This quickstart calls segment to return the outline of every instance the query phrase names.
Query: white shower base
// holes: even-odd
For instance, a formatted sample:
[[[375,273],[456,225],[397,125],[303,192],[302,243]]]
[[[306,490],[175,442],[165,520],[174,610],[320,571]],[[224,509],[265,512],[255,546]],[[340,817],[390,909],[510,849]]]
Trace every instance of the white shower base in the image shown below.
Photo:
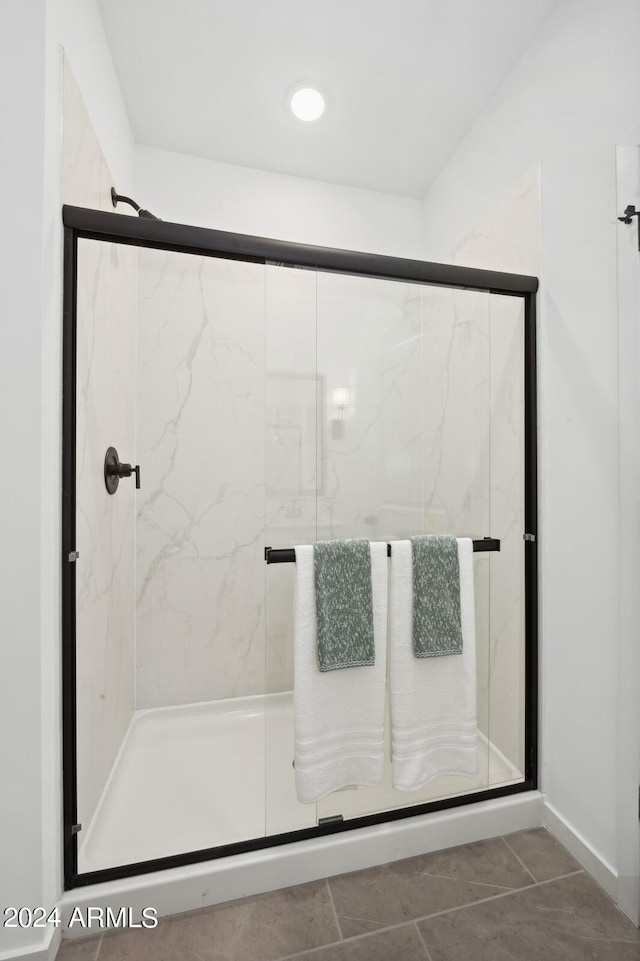
[[[292,764],[294,747],[292,696],[290,692],[135,712],[91,824],[82,832],[78,867],[81,873],[313,827],[320,818],[340,813],[346,819],[442,798],[520,782],[523,774],[490,742],[481,734],[478,777],[473,778],[455,777],[439,778],[417,792],[399,792],[392,789],[390,765],[386,765],[384,784],[377,788],[339,791],[316,805],[303,805],[297,802]]]

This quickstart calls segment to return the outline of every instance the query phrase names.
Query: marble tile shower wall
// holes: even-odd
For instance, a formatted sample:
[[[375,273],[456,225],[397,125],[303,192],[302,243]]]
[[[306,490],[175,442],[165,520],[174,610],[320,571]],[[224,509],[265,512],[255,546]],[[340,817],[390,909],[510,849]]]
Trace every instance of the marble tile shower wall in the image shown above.
[[[420,290],[416,286],[355,277],[274,268],[267,281],[267,353],[267,463],[268,543],[274,546],[345,537],[386,538],[421,531],[422,421],[422,380]],[[292,642],[293,570],[284,566],[267,569],[267,682],[269,691],[292,689]],[[288,450],[289,439],[293,450],[299,445],[295,468],[304,478],[299,486],[291,469],[293,461]]]
[[[325,535],[318,525],[319,502],[324,493],[323,466],[317,459],[319,439],[323,436],[323,416],[327,387],[317,363],[316,341],[317,275],[311,271],[268,266],[266,276],[266,443],[266,518],[265,544],[274,547],[287,547],[315,541]],[[294,572],[292,565],[274,565],[266,568],[266,689],[268,693],[291,689],[293,677],[293,594]]]
[[[80,240],[78,252],[77,322],[77,541],[77,611],[78,819],[87,827],[92,818],[135,707],[135,586],[135,500],[133,486],[124,483],[115,498],[107,494],[101,474],[106,448],[114,444],[125,461],[135,456],[136,253],[134,249]],[[64,203],[101,209],[112,209],[110,200],[111,176],[72,73],[64,63],[62,195]]]
[[[262,267],[148,251],[140,253],[138,399],[138,446],[146,480],[138,502],[137,704],[146,707],[291,689],[293,566],[265,566],[263,545],[288,546],[320,539],[357,536],[385,539],[426,531],[505,537],[504,555],[475,557],[480,728],[517,763],[522,761],[522,592],[520,560],[522,544],[522,332],[519,300],[271,266]]]
[[[143,467],[143,482],[137,505],[137,707],[145,708],[261,693],[265,690],[265,567],[264,558],[265,498],[264,466],[265,462],[265,267],[260,265],[149,250],[139,251],[138,356],[138,458]]]
[[[324,435],[319,438],[318,459],[323,471],[323,494],[318,501],[318,522],[323,534],[331,538],[358,536],[376,540],[421,531],[422,457],[421,439],[423,418],[420,290],[417,286],[349,276],[319,274],[318,279],[317,320],[318,370],[323,372],[327,385],[323,416]],[[335,401],[347,400],[342,412]],[[345,390],[344,398],[337,392]]]
[[[386,539],[424,531],[504,537],[503,554],[475,557],[479,719],[481,728],[522,770],[523,642],[523,585],[522,552],[523,495],[522,320],[520,301],[481,294],[274,268],[267,276],[267,544],[282,546],[328,537],[361,536]],[[267,690],[291,688],[293,568],[279,565],[267,571]],[[311,462],[311,434],[316,434],[316,462]],[[341,411],[334,400],[347,401]]]

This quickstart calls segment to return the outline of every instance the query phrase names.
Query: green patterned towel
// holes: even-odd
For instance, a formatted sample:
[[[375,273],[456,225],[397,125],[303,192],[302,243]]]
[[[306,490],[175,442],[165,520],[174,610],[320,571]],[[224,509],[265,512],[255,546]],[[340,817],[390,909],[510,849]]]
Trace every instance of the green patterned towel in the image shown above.
[[[369,666],[375,664],[370,547],[369,542],[365,539],[319,542],[314,545],[314,560],[318,653],[319,668],[321,672],[356,666]]]
[[[463,647],[460,604],[460,580],[457,539],[450,536],[424,535],[410,538],[412,550],[413,586],[413,652],[416,657],[429,657],[462,653]]]

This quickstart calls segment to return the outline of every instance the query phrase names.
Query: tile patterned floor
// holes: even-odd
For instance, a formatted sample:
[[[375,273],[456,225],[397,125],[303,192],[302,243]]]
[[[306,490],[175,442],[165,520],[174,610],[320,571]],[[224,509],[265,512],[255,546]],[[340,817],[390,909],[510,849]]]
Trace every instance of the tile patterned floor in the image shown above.
[[[281,961],[294,958],[303,961],[633,961],[640,961],[640,932],[627,920],[567,851],[542,828],[463,846],[213,907],[159,922],[157,929],[110,933],[103,937],[62,945],[57,961]]]

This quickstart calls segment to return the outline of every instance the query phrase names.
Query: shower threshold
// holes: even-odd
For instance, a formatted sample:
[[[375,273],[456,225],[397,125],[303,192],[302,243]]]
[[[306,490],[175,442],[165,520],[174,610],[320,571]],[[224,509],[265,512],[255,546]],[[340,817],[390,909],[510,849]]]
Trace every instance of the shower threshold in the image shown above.
[[[415,792],[398,792],[391,785],[391,767],[387,761],[382,786],[337,792],[315,805],[301,805],[296,798],[293,764],[294,744],[292,692],[286,692],[135,711],[92,821],[80,836],[78,864],[80,874],[314,827],[321,818],[342,815],[345,820],[449,797],[520,783],[524,775],[481,733],[477,777],[441,777]],[[387,744],[384,757],[390,758]]]

